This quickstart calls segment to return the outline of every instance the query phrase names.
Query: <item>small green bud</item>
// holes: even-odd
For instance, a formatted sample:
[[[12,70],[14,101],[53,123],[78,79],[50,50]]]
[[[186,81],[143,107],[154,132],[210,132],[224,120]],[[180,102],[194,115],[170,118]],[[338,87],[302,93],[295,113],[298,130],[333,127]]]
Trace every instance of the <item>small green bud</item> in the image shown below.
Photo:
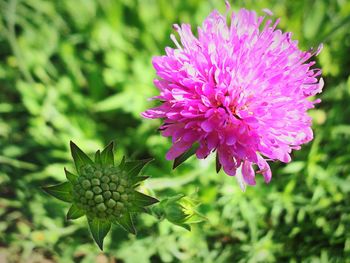
[[[204,217],[198,213],[195,209],[196,201],[182,195],[180,195],[164,199],[160,202],[159,206],[155,208],[155,211],[161,212],[158,214],[164,216],[167,220],[176,225],[183,227],[188,230],[191,230],[189,223],[197,223],[203,220]]]
[[[97,186],[100,185],[100,180],[96,178],[95,178],[91,180],[91,182],[93,186]]]
[[[94,177],[97,177],[98,178],[102,176],[102,172],[98,170],[94,172]]]
[[[109,183],[110,179],[109,177],[105,175],[106,176],[104,176],[101,178],[102,182],[107,183]]]
[[[84,180],[82,183],[82,187],[87,190],[88,189],[91,187],[91,184],[89,180]]]
[[[87,199],[84,197],[82,197],[79,199],[82,204],[86,204],[87,203]]]
[[[110,177],[111,181],[116,183],[120,180],[119,179],[117,174],[112,174]]]
[[[113,192],[112,195],[114,200],[117,200],[115,201],[119,200],[120,196],[120,193],[116,192]]]
[[[90,165],[89,164],[83,167],[82,168],[82,174],[85,175],[89,175],[93,173],[94,172],[94,168]]]
[[[96,195],[94,199],[96,203],[102,203],[104,200],[102,195],[97,195],[97,197]]]
[[[92,199],[94,195],[95,194],[91,191],[89,190],[85,192],[85,197],[88,199]]]
[[[106,183],[102,183],[101,186],[101,188],[105,191],[109,190],[109,185]]]
[[[127,180],[123,179],[120,180],[120,185],[125,187],[126,185],[127,187]]]
[[[95,204],[95,202],[93,200],[89,200],[88,202],[89,206],[94,206]]]
[[[121,197],[122,200],[124,201],[128,201],[128,195],[126,194],[122,194]]]
[[[102,192],[102,190],[99,186],[95,186],[94,188],[93,186],[93,192],[96,194],[98,194]]]
[[[121,184],[120,186],[118,186],[117,190],[119,193],[123,193],[125,189],[124,188]]]
[[[97,209],[102,212],[103,210],[104,212],[107,208],[105,204],[103,203],[99,203],[101,204],[97,205]]]
[[[120,209],[121,211],[124,207],[123,203],[119,202],[117,202],[116,205],[116,209],[120,211]]]
[[[110,183],[109,185],[109,189],[112,190],[112,191],[117,189],[117,185],[114,183]]]
[[[116,204],[116,203],[113,199],[109,199],[106,203],[106,204],[109,208],[113,208]]]
[[[111,198],[112,194],[110,191],[106,191],[103,193],[103,197],[106,199],[107,199]]]

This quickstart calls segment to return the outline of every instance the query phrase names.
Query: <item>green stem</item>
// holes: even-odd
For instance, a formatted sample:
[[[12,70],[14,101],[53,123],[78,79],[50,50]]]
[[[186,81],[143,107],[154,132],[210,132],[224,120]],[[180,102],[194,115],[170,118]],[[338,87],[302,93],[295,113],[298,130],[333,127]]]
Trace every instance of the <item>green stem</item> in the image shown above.
[[[29,71],[26,66],[22,63],[23,59],[23,57],[20,51],[20,49],[17,42],[15,29],[16,19],[16,14],[17,0],[11,0],[8,5],[8,10],[6,18],[7,24],[7,28],[6,33],[8,41],[18,64],[20,71],[23,75],[27,82],[31,83],[35,83]]]
[[[25,169],[30,170],[35,170],[37,166],[31,163],[26,162],[17,160],[3,156],[0,155],[0,164],[5,164],[10,165],[17,168]]]

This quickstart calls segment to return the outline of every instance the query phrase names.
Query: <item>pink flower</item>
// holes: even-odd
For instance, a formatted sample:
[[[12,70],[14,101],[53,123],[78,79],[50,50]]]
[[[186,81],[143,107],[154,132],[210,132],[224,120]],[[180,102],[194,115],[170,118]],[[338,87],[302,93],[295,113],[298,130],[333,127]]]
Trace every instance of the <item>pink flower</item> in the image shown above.
[[[242,9],[236,14],[232,13],[230,23],[226,22],[226,17],[215,10],[205,20],[202,26],[198,28],[198,37],[194,37],[189,24],[173,25],[182,40],[180,45],[173,34],[170,36],[177,48],[166,47],[166,56],[153,57],[153,64],[159,78],[154,81],[161,94],[154,98],[163,102],[160,106],[145,111],[142,115],[146,118],[163,118],[164,122],[160,129],[163,136],[172,137],[173,145],[165,157],[169,160],[175,159],[193,146],[198,141],[199,147],[196,151],[196,156],[201,159],[205,158],[212,152],[217,151],[218,163],[228,175],[236,175],[243,189],[247,185],[255,185],[255,173],[261,173],[267,183],[271,180],[271,170],[266,160],[279,160],[286,163],[291,161],[290,153],[314,138],[311,128],[311,119],[306,112],[321,100],[309,101],[309,97],[321,92],[323,85],[320,69],[311,68],[316,63],[310,59],[320,52],[321,47],[316,51],[301,51],[298,47],[298,42],[291,39],[291,32],[284,33],[276,28],[279,20],[274,23],[270,20],[264,22],[265,16],[258,16],[255,12]],[[253,164],[257,164],[258,172],[254,171]],[[272,11],[265,10],[270,16]]]

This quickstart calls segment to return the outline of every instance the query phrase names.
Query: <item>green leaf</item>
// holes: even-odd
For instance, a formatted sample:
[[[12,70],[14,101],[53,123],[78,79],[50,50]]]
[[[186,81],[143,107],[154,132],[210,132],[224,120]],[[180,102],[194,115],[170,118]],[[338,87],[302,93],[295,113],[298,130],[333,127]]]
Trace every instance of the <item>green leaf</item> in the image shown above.
[[[220,162],[219,159],[218,152],[216,152],[216,172],[219,173],[221,169],[221,167],[222,167]]]
[[[154,159],[151,158],[142,160],[129,161],[125,162],[123,170],[125,170],[126,171],[129,178],[132,178],[137,176],[140,172],[144,166],[153,160]]]
[[[67,182],[66,182],[56,185],[42,188],[45,192],[63,201],[68,202],[72,202],[73,199],[72,194],[72,187],[71,183]]]
[[[130,212],[137,213],[145,213],[147,211],[146,208],[140,206],[136,206],[135,205],[128,207],[128,211]]]
[[[174,169],[180,165],[184,162],[190,157],[195,154],[195,153],[199,146],[198,143],[196,143],[188,150],[179,156],[175,159],[173,165],[173,169]]]
[[[123,156],[121,161],[119,165],[120,169],[124,169],[125,163],[126,163],[126,159],[125,156]]]
[[[185,224],[179,224],[173,223],[176,225],[184,228],[189,231],[191,231],[191,226],[188,224],[183,223]]]
[[[88,164],[93,165],[93,161],[74,143],[71,141],[70,143],[71,153],[74,160],[75,165],[78,173],[80,172],[80,168],[84,165]]]
[[[101,161],[103,165],[114,165],[114,156],[113,152],[114,146],[114,142],[112,141],[101,153]]]
[[[74,204],[73,203],[69,210],[67,214],[67,220],[80,218],[81,217],[85,214],[84,210],[83,210],[79,208]]]
[[[117,219],[117,223],[123,228],[130,233],[136,235],[136,231],[131,214],[130,213],[126,213],[121,217]]]
[[[132,184],[134,185],[149,178],[149,176],[134,176],[136,177],[132,177],[131,180]]]
[[[88,219],[88,222],[91,234],[92,234],[93,238],[101,250],[103,250],[103,241],[105,237],[108,233],[111,227],[111,223],[110,221],[100,220],[95,218],[93,219]]]
[[[95,158],[94,159],[96,164],[98,164],[102,165],[101,156],[100,150],[98,150],[95,154]]]
[[[70,172],[65,168],[64,169],[66,176],[66,177],[69,181],[70,182],[73,184],[77,182],[78,178],[78,176]]]
[[[159,202],[158,200],[152,197],[136,191],[134,191],[134,201],[137,205],[144,206],[148,206],[153,204]]]

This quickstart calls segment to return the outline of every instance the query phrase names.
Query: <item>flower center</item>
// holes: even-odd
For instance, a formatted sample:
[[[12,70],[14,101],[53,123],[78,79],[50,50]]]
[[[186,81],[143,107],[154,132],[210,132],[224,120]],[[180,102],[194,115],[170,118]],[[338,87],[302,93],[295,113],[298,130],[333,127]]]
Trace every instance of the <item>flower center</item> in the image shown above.
[[[82,167],[81,174],[78,181],[74,186],[74,201],[77,206],[85,211],[88,216],[104,219],[105,218],[114,219],[120,217],[127,209],[129,205],[129,200],[132,199],[132,191],[133,189],[130,183],[127,179],[126,172],[121,170],[117,167],[112,166],[107,168],[98,167],[98,166],[87,165]]]

